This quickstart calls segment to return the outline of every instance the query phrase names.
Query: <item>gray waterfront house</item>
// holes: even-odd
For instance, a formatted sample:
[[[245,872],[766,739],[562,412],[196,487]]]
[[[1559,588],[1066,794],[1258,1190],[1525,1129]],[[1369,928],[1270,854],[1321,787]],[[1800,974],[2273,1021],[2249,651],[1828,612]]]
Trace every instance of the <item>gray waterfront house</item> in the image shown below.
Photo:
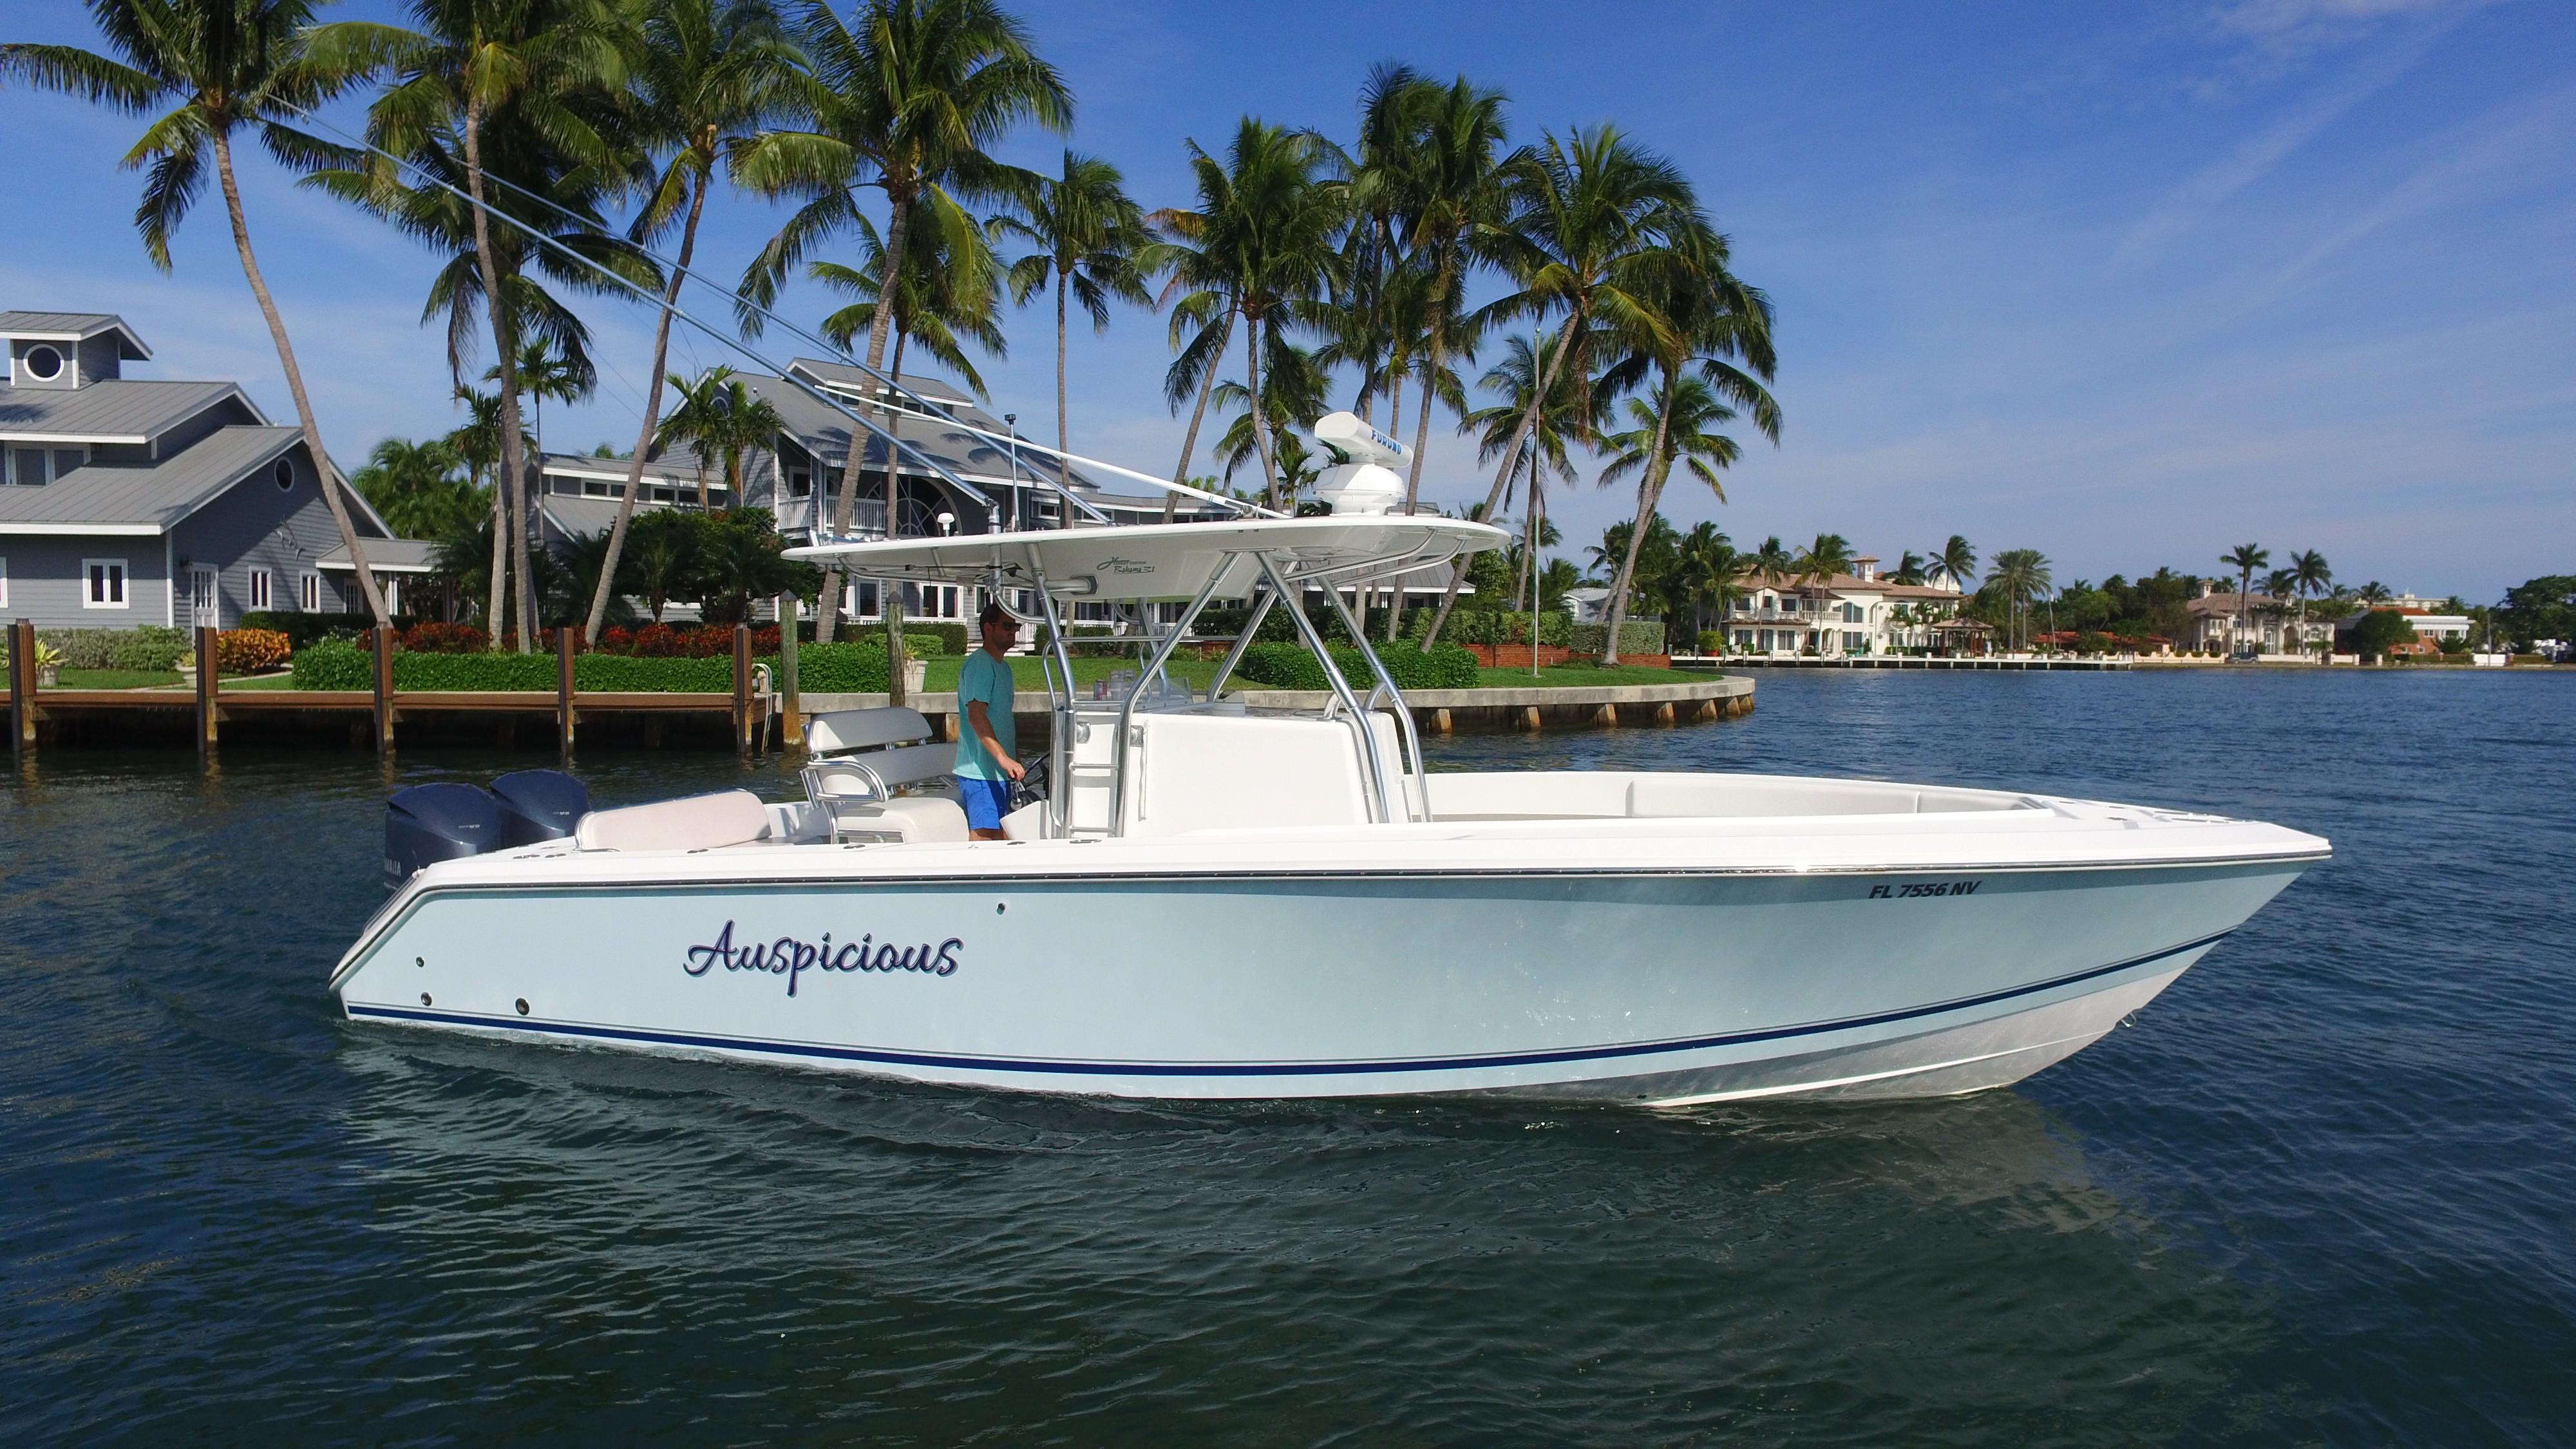
[[[143,340],[115,315],[0,311],[9,372],[0,394],[0,616],[51,628],[121,628],[142,625],[235,627],[248,610],[344,613],[364,606],[299,428],[273,425],[236,383],[128,378],[124,369],[152,357]],[[397,599],[402,581],[428,573],[427,545],[397,539],[354,489],[343,492],[375,572]]]

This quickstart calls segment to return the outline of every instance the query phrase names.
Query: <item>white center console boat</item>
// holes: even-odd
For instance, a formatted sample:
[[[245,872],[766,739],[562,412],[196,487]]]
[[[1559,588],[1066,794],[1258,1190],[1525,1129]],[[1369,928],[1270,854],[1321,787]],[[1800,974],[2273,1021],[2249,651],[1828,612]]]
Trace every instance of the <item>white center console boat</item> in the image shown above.
[[[2316,860],[2327,841],[2267,824],[2138,806],[1929,785],[1717,773],[1430,771],[1395,681],[1366,645],[1367,688],[1342,683],[1318,712],[1252,713],[1222,691],[1265,609],[1336,581],[1438,563],[1505,541],[1498,529],[1456,519],[1352,515],[894,540],[799,549],[868,579],[981,585],[1046,625],[1050,790],[1005,819],[1006,841],[970,841],[955,803],[915,788],[945,771],[945,751],[909,709],[821,717],[802,799],[772,803],[740,791],[583,815],[568,837],[432,863],[402,881],[331,978],[350,1017],[519,1038],[759,1060],[979,1087],[1184,1098],[1498,1092],[1667,1104],[1774,1095],[1910,1098],[2007,1085],[2077,1051],[2153,998]],[[1186,601],[1176,623],[1155,622],[1137,675],[1112,698],[1075,689],[1060,615],[1069,601]],[[1206,692],[1172,685],[1165,667],[1203,609],[1248,600],[1254,614]],[[1325,641],[1290,607],[1311,648]]]

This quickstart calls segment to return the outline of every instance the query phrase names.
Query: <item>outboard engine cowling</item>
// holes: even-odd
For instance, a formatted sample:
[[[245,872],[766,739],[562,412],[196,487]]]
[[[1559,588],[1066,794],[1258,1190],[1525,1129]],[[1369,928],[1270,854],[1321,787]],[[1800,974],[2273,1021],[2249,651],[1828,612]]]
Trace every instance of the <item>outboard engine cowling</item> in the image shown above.
[[[500,812],[501,847],[512,847],[568,837],[589,808],[586,786],[565,772],[539,769],[514,772],[497,778],[490,787]]]
[[[386,808],[384,867],[387,885],[396,889],[417,870],[438,861],[467,858],[502,846],[502,809],[492,795],[477,786],[453,781],[406,787],[389,798]]]

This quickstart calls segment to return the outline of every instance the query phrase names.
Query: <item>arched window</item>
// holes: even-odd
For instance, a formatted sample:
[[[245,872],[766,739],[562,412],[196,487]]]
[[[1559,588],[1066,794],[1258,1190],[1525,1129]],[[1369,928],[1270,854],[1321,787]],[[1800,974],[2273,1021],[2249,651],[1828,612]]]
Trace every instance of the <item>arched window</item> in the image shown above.
[[[29,376],[39,381],[50,381],[60,377],[65,363],[59,350],[49,345],[39,344],[28,348],[22,355],[20,362]]]

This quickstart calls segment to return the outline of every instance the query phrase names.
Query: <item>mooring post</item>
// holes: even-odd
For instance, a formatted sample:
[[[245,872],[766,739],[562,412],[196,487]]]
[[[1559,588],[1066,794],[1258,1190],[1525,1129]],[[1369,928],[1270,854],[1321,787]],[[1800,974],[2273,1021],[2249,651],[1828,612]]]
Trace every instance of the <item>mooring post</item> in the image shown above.
[[[1523,728],[1532,731],[1539,731],[1542,727],[1542,716],[1538,705],[1525,706],[1523,713]]]
[[[209,761],[215,752],[218,741],[218,714],[216,702],[220,666],[216,628],[199,625],[194,631],[194,653],[196,665],[196,686],[197,748],[201,763]]]
[[[373,732],[376,751],[380,757],[391,755],[394,745],[393,670],[394,632],[390,626],[380,625],[371,631],[373,650],[372,688]]]
[[[790,590],[781,595],[778,609],[780,633],[780,688],[782,693],[781,750],[791,749],[801,741],[801,701],[798,656],[798,636],[800,629],[801,600]]]
[[[733,641],[733,724],[738,757],[748,759],[751,753],[751,713],[750,632],[746,624],[736,623]]]
[[[559,755],[568,763],[574,751],[576,725],[575,702],[575,657],[580,635],[576,628],[568,625],[558,630],[558,717]]]
[[[37,742],[35,632],[31,621],[21,617],[10,628],[8,683],[12,721],[11,734],[14,760],[22,760],[34,753]]]

